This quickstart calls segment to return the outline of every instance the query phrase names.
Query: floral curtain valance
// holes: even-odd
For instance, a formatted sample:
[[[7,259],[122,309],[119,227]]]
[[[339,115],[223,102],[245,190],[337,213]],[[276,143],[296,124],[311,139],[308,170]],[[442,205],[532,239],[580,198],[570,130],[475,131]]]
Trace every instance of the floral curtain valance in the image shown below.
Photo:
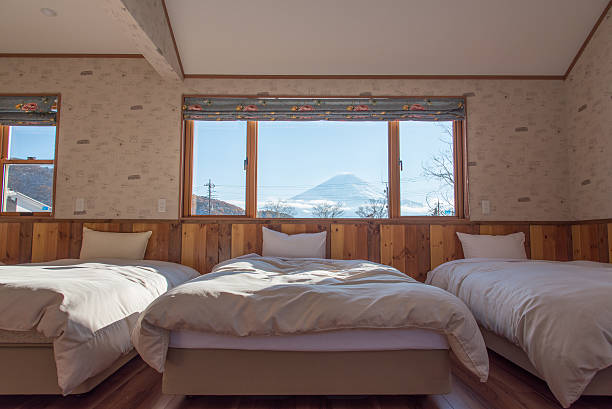
[[[55,125],[57,116],[57,96],[0,96],[0,125]]]
[[[442,97],[376,98],[372,97],[356,98],[283,98],[194,97],[184,97],[183,116],[186,120],[228,121],[244,120],[263,121],[307,121],[320,120],[343,121],[347,120],[356,121],[396,120],[405,121],[446,121],[461,120],[465,118],[465,102],[463,97]]]

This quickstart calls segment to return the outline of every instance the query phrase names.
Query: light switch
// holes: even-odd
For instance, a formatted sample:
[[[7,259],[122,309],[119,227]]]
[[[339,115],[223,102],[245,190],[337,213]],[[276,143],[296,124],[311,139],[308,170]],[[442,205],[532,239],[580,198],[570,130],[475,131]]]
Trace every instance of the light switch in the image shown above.
[[[158,212],[161,213],[165,213],[166,211],[166,200],[165,198],[162,198],[158,199]]]
[[[481,203],[482,214],[485,215],[489,215],[490,213],[490,201],[488,200],[482,200]]]
[[[83,212],[85,209],[85,203],[84,198],[77,198],[76,200],[75,207],[75,211],[78,212]]]

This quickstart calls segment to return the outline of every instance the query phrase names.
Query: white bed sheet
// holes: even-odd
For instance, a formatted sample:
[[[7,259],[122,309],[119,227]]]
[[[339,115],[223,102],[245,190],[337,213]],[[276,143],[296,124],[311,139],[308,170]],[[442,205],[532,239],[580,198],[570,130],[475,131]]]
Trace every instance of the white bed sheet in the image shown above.
[[[247,336],[241,337],[203,332],[189,331],[172,331],[170,335],[170,347],[189,349],[226,349],[249,350],[296,351],[372,351],[418,349],[448,349],[449,345],[445,336],[433,331],[421,329],[354,329],[294,335],[262,336]]]

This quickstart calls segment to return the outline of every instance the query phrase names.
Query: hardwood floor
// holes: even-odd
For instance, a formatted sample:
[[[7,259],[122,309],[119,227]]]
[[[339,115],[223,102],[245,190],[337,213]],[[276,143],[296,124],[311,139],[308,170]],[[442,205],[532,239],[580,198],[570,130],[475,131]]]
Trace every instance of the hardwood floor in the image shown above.
[[[190,397],[161,394],[161,375],[150,368],[139,358],[135,358],[90,393],[78,396],[0,396],[0,409],[34,409],[38,408],[69,409],[188,409],[195,408],[218,409],[421,409],[539,409],[560,408],[545,383],[495,354],[490,352],[491,368],[489,382],[483,384],[457,364],[453,364],[452,393],[445,395],[395,397],[311,397],[307,396],[289,397]],[[573,405],[571,409],[612,409],[612,397],[583,397]]]

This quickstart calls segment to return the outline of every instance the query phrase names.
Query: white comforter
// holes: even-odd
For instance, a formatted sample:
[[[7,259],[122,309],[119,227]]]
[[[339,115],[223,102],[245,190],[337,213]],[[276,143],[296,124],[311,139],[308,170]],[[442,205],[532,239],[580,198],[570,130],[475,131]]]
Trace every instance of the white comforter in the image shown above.
[[[74,260],[59,260],[54,262],[8,266],[0,266],[0,329],[15,331],[28,331],[35,330],[53,339],[59,386],[64,394],[68,394],[82,382],[104,370],[114,361],[131,350],[130,335],[140,313],[157,297],[169,289],[198,275],[196,271],[188,267],[172,263],[157,261],[98,260],[94,261]]]
[[[560,262],[517,260],[470,259],[458,260],[443,264],[428,274],[427,282],[455,294],[468,305],[480,325],[520,346],[527,354],[531,362],[548,384],[555,397],[566,407],[579,398],[584,389],[598,371],[612,365],[612,266],[608,264],[587,262]]]
[[[147,363],[160,372],[164,370],[170,331],[177,330],[199,331],[236,336],[263,335],[287,335],[319,332],[343,329],[418,328],[432,330],[446,335],[450,346],[462,363],[485,382],[488,375],[488,358],[485,345],[476,322],[465,305],[457,298],[440,289],[417,282],[391,267],[362,260],[287,259],[250,255],[220,263],[209,273],[179,286],[155,300],[142,314],[132,335],[135,347]]]

